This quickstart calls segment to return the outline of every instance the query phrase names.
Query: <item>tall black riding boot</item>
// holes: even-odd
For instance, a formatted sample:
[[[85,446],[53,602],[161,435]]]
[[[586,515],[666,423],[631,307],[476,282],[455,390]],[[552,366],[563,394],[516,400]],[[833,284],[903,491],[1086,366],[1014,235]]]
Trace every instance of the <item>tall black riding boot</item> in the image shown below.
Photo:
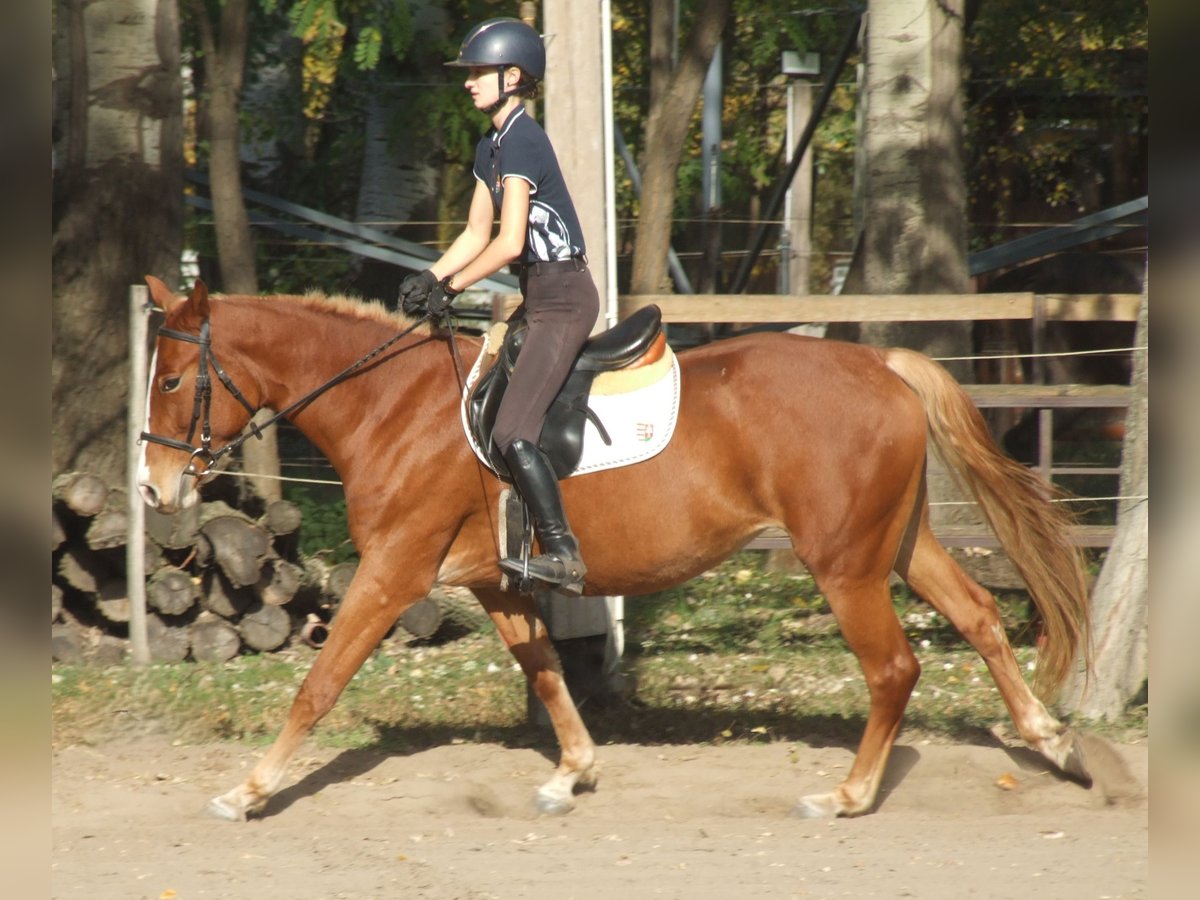
[[[542,553],[528,561],[528,574],[533,578],[556,586],[563,591],[576,594],[582,593],[586,568],[582,560],[578,543],[566,519],[557,477],[546,455],[534,444],[518,438],[503,455],[514,481],[531,513]],[[504,571],[517,575],[525,574],[524,563],[520,559],[506,558],[499,564]]]

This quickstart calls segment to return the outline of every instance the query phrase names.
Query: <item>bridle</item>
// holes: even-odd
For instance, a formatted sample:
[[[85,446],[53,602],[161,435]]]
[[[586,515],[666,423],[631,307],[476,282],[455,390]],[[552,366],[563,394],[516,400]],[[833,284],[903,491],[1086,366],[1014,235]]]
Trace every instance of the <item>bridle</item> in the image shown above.
[[[199,360],[195,386],[192,415],[186,439],[181,440],[143,431],[138,439],[189,453],[189,461],[181,475],[199,478],[208,475],[223,457],[233,452],[252,436],[262,439],[262,429],[267,428],[306,405],[321,394],[348,378],[398,341],[412,332],[424,320],[418,320],[301,398],[273,416],[260,427],[252,418],[259,410],[251,405],[212,353],[211,323],[206,318],[201,325],[199,335],[162,327],[158,331],[158,336],[199,345]],[[229,443],[215,451],[211,447],[212,439],[210,419],[212,399],[212,382],[208,371],[210,367],[227,390],[250,414],[250,431],[240,435]],[[200,447],[195,446],[194,441],[198,425],[200,429]]]
[[[211,448],[212,437],[210,420],[212,397],[212,383],[208,371],[210,366],[227,390],[250,414],[251,434],[261,440],[263,434],[253,419],[257,411],[247,400],[218,361],[212,351],[210,322],[206,319],[201,325],[199,335],[162,327],[158,331],[158,336],[199,345],[199,360],[195,386],[192,415],[186,439],[180,440],[143,431],[139,440],[158,444],[189,453],[189,460],[183,474],[198,477],[208,474],[222,457],[240,446],[250,435],[243,435],[229,444],[214,452]],[[200,428],[200,446],[196,447],[193,443],[198,424]],[[197,462],[202,463],[203,468],[197,468]]]

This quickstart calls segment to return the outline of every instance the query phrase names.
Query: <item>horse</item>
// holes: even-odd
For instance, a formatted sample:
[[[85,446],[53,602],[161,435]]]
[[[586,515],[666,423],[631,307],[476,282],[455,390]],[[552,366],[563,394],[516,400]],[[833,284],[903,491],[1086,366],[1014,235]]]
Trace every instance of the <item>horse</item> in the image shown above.
[[[585,596],[649,594],[685,582],[722,561],[767,527],[782,528],[824,595],[869,687],[869,712],[853,766],[834,790],[800,797],[795,813],[811,818],[870,813],[920,667],[891,603],[889,576],[894,571],[953,625],[984,659],[1022,739],[1067,777],[1091,784],[1078,736],[1045,706],[1087,646],[1089,602],[1079,555],[1068,539],[1069,518],[1039,476],[1002,454],[968,396],[943,368],[918,352],[759,332],[680,352],[681,401],[676,432],[661,454],[635,465],[570,477],[561,484],[564,502],[588,562]],[[468,588],[483,606],[549,715],[560,750],[559,764],[534,797],[539,812],[560,815],[576,806],[575,794],[596,787],[596,747],[564,683],[560,664],[532,596],[500,587],[497,505],[503,483],[472,453],[460,424],[461,369],[480,353],[481,342],[437,323],[410,321],[374,303],[321,296],[210,295],[201,281],[184,297],[148,276],[152,302],[165,313],[151,368],[138,488],[148,505],[166,514],[197,503],[198,485],[261,408],[282,412],[322,451],[343,480],[349,532],[362,558],[320,652],[294,698],[285,726],[244,782],[210,802],[212,813],[235,822],[262,813],[284,778],[287,762],[403,612],[427,595],[435,581]],[[1033,691],[1021,674],[991,594],[962,572],[931,532],[926,487],[927,439],[972,492],[1029,588],[1044,624]]]

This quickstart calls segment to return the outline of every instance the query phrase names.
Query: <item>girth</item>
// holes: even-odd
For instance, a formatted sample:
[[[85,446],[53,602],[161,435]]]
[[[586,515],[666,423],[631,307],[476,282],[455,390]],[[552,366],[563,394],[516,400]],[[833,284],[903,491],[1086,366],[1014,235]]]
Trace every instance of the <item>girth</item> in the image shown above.
[[[654,361],[663,351],[665,340],[661,327],[661,311],[655,304],[640,309],[627,319],[586,342],[567,379],[548,411],[539,437],[538,446],[547,455],[559,479],[567,477],[578,465],[582,455],[585,424],[590,420],[606,444],[612,443],[603,425],[587,403],[593,381],[598,374]],[[479,447],[484,448],[491,466],[504,477],[508,477],[507,467],[498,449],[491,440],[496,414],[528,332],[528,325],[521,318],[509,326],[495,363],[480,378],[467,404],[467,413],[472,435]]]

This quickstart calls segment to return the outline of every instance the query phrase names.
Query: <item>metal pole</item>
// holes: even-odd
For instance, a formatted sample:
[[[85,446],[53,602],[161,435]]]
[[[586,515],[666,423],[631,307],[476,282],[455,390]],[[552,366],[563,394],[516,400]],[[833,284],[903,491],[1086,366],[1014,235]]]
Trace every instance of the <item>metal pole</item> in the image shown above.
[[[147,379],[147,324],[148,288],[135,285],[130,288],[129,342],[130,346],[130,379],[127,418],[127,504],[128,531],[126,545],[126,580],[130,611],[129,633],[134,664],[143,665],[150,663],[146,614],[145,531],[145,507],[138,487],[140,460],[139,441],[145,418]]]
[[[607,266],[606,296],[607,322],[610,327],[616,323],[619,316],[617,283],[614,118],[612,67],[612,21],[611,0],[600,0],[603,92],[604,159]],[[611,682],[619,671],[624,648],[623,620],[624,616],[624,596],[610,595],[606,597],[609,623],[604,665],[605,678]]]
[[[752,267],[765,244],[771,221],[777,214],[785,193],[790,186],[803,159],[827,104],[837,85],[837,80],[850,54],[856,45],[863,12],[859,10],[853,14],[844,36],[842,45],[815,104],[807,125],[799,140],[782,181],[778,183],[762,214],[762,221],[734,277],[729,293],[742,293],[746,288]]]

